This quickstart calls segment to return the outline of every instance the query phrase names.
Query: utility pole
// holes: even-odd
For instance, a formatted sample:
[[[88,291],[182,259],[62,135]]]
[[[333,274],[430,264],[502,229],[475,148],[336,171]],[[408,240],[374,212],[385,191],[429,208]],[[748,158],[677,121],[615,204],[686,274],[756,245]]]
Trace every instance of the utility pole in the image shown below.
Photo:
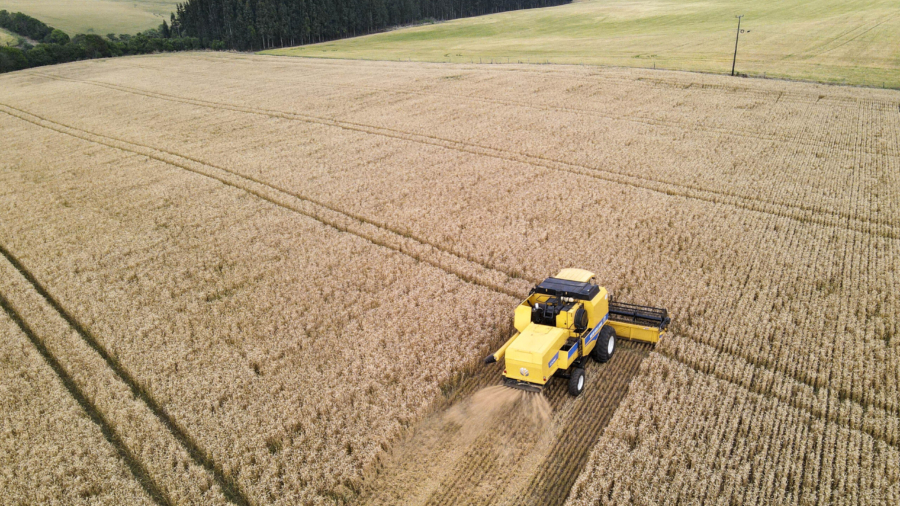
[[[737,50],[738,46],[739,35],[741,31],[740,29],[741,19],[744,15],[742,14],[735,17],[738,19],[738,26],[737,30],[735,48],[731,76],[734,76],[735,71],[736,57]]]

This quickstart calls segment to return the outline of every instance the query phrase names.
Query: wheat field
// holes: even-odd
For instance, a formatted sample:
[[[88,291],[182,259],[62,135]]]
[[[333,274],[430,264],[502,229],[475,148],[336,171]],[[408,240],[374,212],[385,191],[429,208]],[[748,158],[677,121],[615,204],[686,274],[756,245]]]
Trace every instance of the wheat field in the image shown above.
[[[125,461],[102,435],[101,428],[93,423],[87,410],[82,410],[76,397],[67,392],[65,382],[60,380],[24,332],[16,326],[5,311],[0,317],[0,375],[3,387],[0,391],[3,409],[1,414],[3,433],[0,443],[0,465],[4,471],[0,476],[0,487],[4,492],[4,502],[8,504],[88,504],[91,500],[111,504],[154,504],[129,471]],[[7,301],[0,298],[0,302],[7,310]]]
[[[0,75],[0,283],[9,353],[24,354],[54,388],[42,395],[81,395],[53,416],[62,421],[93,413],[94,424],[66,425],[72,444],[104,465],[72,469],[86,484],[131,479],[114,491],[159,504],[379,504],[406,498],[410,504],[495,503],[501,489],[550,504],[735,502],[770,504],[893,503],[900,500],[900,340],[898,336],[900,216],[900,96],[898,92],[648,70],[547,66],[359,62],[208,53],[186,53],[89,61]],[[485,433],[451,432],[467,425],[450,416],[501,378],[479,361],[511,332],[511,311],[533,284],[569,265],[590,269],[619,300],[668,307],[674,323],[656,348],[625,350],[608,365],[587,370],[593,393],[574,399],[549,392],[550,412],[538,432],[501,415]],[[0,477],[38,474],[32,459],[5,451]],[[26,407],[4,408],[3,417],[26,423],[41,411],[42,396]],[[58,486],[36,481],[20,497],[59,495]],[[527,471],[508,467],[515,455],[533,456],[539,463]],[[96,489],[99,502],[117,503],[105,485]],[[424,490],[416,486],[424,471],[435,477]],[[443,451],[461,441],[466,445],[453,455]]]

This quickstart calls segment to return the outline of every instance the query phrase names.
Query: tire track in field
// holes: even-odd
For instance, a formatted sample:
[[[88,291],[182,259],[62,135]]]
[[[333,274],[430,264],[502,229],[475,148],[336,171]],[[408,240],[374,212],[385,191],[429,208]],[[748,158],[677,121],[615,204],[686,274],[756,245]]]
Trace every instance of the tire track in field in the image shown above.
[[[490,264],[484,263],[414,235],[367,218],[346,212],[318,201],[240,173],[172,152],[84,130],[50,120],[20,109],[0,103],[0,111],[23,121],[66,135],[111,148],[147,157],[177,168],[203,176],[248,193],[279,207],[301,214],[332,228],[355,235],[369,242],[395,251],[438,268],[465,281],[518,299],[524,297],[527,291],[540,280],[530,279],[517,272],[508,272]],[[379,238],[377,233],[368,232],[353,224],[379,231],[392,237],[392,242]],[[472,273],[460,268],[446,265],[448,260],[468,267]],[[428,250],[434,250],[438,255],[451,258],[430,258]],[[267,190],[277,194],[272,196],[266,194]],[[342,219],[350,224],[341,224]]]
[[[337,230],[355,235],[374,244],[385,247],[438,268],[467,282],[519,299],[523,298],[530,287],[539,282],[513,272],[508,272],[501,266],[483,263],[475,259],[462,256],[437,244],[421,240],[404,232],[361,217],[357,218],[337,208],[327,208],[298,194],[294,194],[259,180],[182,155],[90,132],[54,122],[0,103],[0,111],[35,125],[112,148],[144,156],[215,180],[258,197],[275,205],[311,218]],[[802,384],[816,388],[813,382],[776,363],[763,367],[768,370],[778,372]],[[752,363],[753,358],[748,351],[732,350],[715,347],[718,352],[739,358]],[[847,391],[844,395],[865,408],[874,406],[894,413],[889,408],[878,403],[868,402]],[[464,270],[447,266],[447,261],[459,262],[482,271],[470,275]],[[430,249],[450,257],[444,261],[427,257]],[[399,244],[378,238],[378,231],[385,232]],[[688,339],[702,345],[709,345],[700,338],[685,334]],[[361,230],[353,224],[376,229],[374,233]],[[38,119],[31,119],[3,109],[9,109]],[[336,216],[326,216],[317,205]],[[266,188],[277,193],[274,197],[266,194]],[[188,163],[201,166],[207,169],[191,168]],[[416,246],[425,247],[427,251],[415,251]],[[263,188],[259,189],[251,188],[248,182]],[[413,243],[404,248],[403,240]],[[215,175],[210,169],[225,173]],[[291,202],[292,198],[299,201],[300,205]],[[302,205],[309,205],[311,209],[303,209]],[[341,220],[348,220],[350,224],[342,224]],[[509,288],[510,283],[519,288]]]
[[[257,108],[183,97],[107,83],[56,76],[33,72],[32,74],[51,79],[90,85],[167,101],[197,106],[323,125],[368,134],[439,147],[455,151],[525,164],[533,167],[565,172],[663,194],[729,206],[776,216],[781,216],[805,223],[809,222],[892,239],[900,238],[900,232],[892,221],[878,221],[865,217],[859,217],[845,211],[810,206],[802,203],[788,204],[757,197],[751,197],[724,190],[711,190],[695,185],[677,183],[569,162],[533,155],[401,130],[315,116],[307,114]],[[842,220],[835,223],[820,215],[833,217]]]
[[[894,223],[890,221],[876,221],[866,218],[861,218],[848,212],[800,203],[789,204],[757,196],[753,197],[723,190],[713,190],[695,185],[690,185],[642,176],[636,176],[623,171],[615,171],[534,155],[433,136],[413,133],[402,130],[337,120],[305,114],[274,110],[263,109],[198,99],[193,99],[109,83],[50,75],[34,71],[30,73],[46,78],[98,86],[129,93],[133,93],[159,99],[233,111],[264,115],[272,117],[310,122],[343,128],[347,127],[324,122],[332,122],[352,124],[360,128],[390,131],[402,136],[389,136],[413,142],[422,142],[418,140],[404,137],[402,135],[424,137],[447,143],[453,143],[478,149],[540,159],[550,163],[560,164],[586,170],[646,181],[652,183],[728,197],[741,201],[751,201],[805,212],[824,214],[875,225],[884,225],[894,228]],[[685,129],[682,123],[623,116],[604,116],[600,116],[615,120],[631,121],[652,126],[663,126]],[[688,195],[684,193],[674,193],[656,188],[600,177],[606,180],[672,195],[676,195],[747,208],[738,204]],[[511,101],[484,99],[493,101],[499,104],[530,107],[546,111],[574,112],[578,110],[561,108],[533,106]],[[827,147],[821,143],[809,143],[804,140],[800,132],[795,132],[787,144],[794,145],[806,145],[820,148]],[[833,142],[828,148],[856,153],[860,149],[869,152],[865,147],[846,145],[835,146]],[[560,170],[573,171],[564,168],[550,167],[525,160],[499,157],[508,161],[517,161],[531,165]],[[748,135],[745,137],[771,141],[784,141],[785,137],[756,135]],[[723,135],[739,135],[735,131],[710,127],[707,131]],[[473,154],[496,157],[489,153],[470,151],[465,151]],[[778,213],[757,208],[749,209],[778,215]],[[461,150],[451,146],[429,143],[449,149]],[[382,132],[364,131],[374,135],[386,135]],[[456,98],[469,98],[464,96],[447,95]],[[590,177],[596,177],[595,175],[575,172]],[[377,91],[389,91],[373,87]],[[354,85],[334,85],[349,87]],[[431,93],[423,92],[424,97]],[[876,150],[869,154],[878,154]],[[404,92],[390,90],[396,93]],[[810,107],[815,102],[809,102]]]
[[[463,505],[541,506],[562,504],[603,431],[627,393],[631,379],[639,372],[641,363],[649,354],[652,345],[622,340],[618,352],[609,363],[600,365],[589,360],[586,369],[587,380],[583,394],[575,399],[567,394],[567,379],[553,378],[542,394],[522,392],[497,385],[501,367],[485,365],[459,388],[469,392],[468,384],[493,386],[459,397],[444,410],[435,412],[419,422],[394,448],[376,474],[363,483],[359,503],[366,505]],[[551,408],[551,413],[535,413],[542,408]]]
[[[861,24],[858,25],[851,25],[844,30],[836,34],[828,39],[815,44],[796,55],[792,54],[787,54],[782,56],[778,61],[784,61],[792,59],[801,60],[808,60],[828,51],[825,48],[838,41],[844,37],[851,34],[856,31],[861,29],[865,26]],[[813,50],[819,50],[817,52]]]
[[[691,368],[699,371],[700,370],[695,367],[691,366],[690,366]],[[843,425],[842,423],[841,425]]]
[[[649,126],[677,129],[683,131],[701,131],[712,136],[727,136],[771,142],[784,142],[787,136],[794,135],[788,128],[781,134],[755,131],[747,129],[719,127],[702,123],[688,124],[684,122],[654,118],[641,115],[620,115],[608,113],[599,110],[564,106],[540,105],[512,100],[411,89],[393,89],[367,85],[307,82],[306,86],[323,89],[341,88],[355,90],[366,90],[385,94],[420,96],[428,98],[436,97],[531,109],[543,112],[556,112],[573,114],[590,118],[601,118],[613,121],[619,121]],[[790,144],[814,148],[831,148],[840,152],[854,154],[859,151],[872,155],[881,155],[877,149],[866,146],[857,146],[840,138],[830,144],[823,141],[814,141],[798,135]],[[811,99],[796,102],[811,105],[816,104]],[[763,95],[766,100],[771,100],[771,95]],[[893,109],[894,103],[884,107]],[[848,104],[844,107],[850,107],[858,104]],[[783,203],[769,201],[776,204],[787,205]]]
[[[587,84],[597,84],[599,80],[632,83],[636,81],[662,85],[680,89],[718,90],[743,93],[771,100],[773,90],[741,85],[734,82],[720,82],[728,78],[725,74],[669,69],[652,70],[638,67],[619,67],[618,72],[633,72],[638,77],[622,77],[601,67],[592,67],[597,71],[573,76],[570,68],[580,66],[573,64],[564,64],[536,69],[534,65],[524,64],[488,65],[464,63],[454,63],[451,68],[445,64],[433,62],[411,62],[416,65],[432,66],[436,72],[448,72],[456,69],[473,71],[481,73],[512,73],[546,75],[562,74],[571,82]],[[285,63],[296,66],[342,68],[348,60],[342,60],[311,57],[289,57],[270,55],[254,55],[248,56],[232,55],[222,56],[214,52],[191,54],[192,59],[217,63],[224,61],[235,63],[246,61],[257,68],[261,58],[271,61],[276,58]],[[407,71],[419,75],[420,71],[404,62],[368,60],[355,60],[356,63],[376,64],[381,63],[393,73]],[[777,90],[783,98],[788,97],[801,102],[809,102],[815,93]],[[856,106],[860,100],[850,96],[832,96],[828,100]],[[143,66],[117,61],[116,65],[145,68],[157,72],[171,70],[165,66]],[[895,100],[868,99],[872,102],[892,110],[898,106]],[[832,85],[820,82],[789,79],[776,79],[780,81],[817,85],[823,89]],[[715,83],[697,82],[697,78],[705,76],[721,81]],[[673,75],[673,78],[657,77],[639,77],[639,73],[661,75]],[[842,85],[846,88],[870,88],[865,86]],[[132,59],[137,60],[150,57],[140,56]],[[461,98],[475,98],[465,95]]]
[[[54,309],[91,349],[95,351],[115,374],[131,391],[132,395],[142,401],[189,454],[196,464],[207,470],[213,477],[228,500],[239,506],[250,506],[250,502],[241,490],[237,482],[224,474],[220,466],[215,463],[204,450],[199,447],[193,440],[117,360],[109,354],[92,333],[75,318],[47,291],[43,285],[13,254],[0,243],[0,253],[28,282],[41,297]],[[156,497],[163,497],[159,493]]]
[[[81,130],[48,120],[24,111],[0,104],[0,110],[28,122],[62,133],[117,149],[149,157],[167,164],[208,177],[251,194],[278,206],[301,214],[340,231],[351,233],[377,245],[383,246],[429,264],[463,280],[517,298],[522,298],[529,288],[538,282],[506,271],[500,266],[481,263],[476,259],[465,257],[438,245],[409,235],[402,231],[346,213],[336,208],[324,208],[339,216],[335,218],[323,216],[321,210],[305,210],[276,197],[267,196],[265,192],[248,187],[246,180],[314,206],[321,205],[304,197],[232,171],[181,155]],[[376,234],[367,233],[340,223],[341,218],[371,226],[395,236],[393,240],[408,239],[421,246],[426,246],[468,264],[474,264],[487,272],[472,276],[459,269],[448,267],[445,262],[428,258],[413,250],[379,239]],[[812,382],[781,365],[766,365],[767,370],[779,372],[802,384],[815,388]],[[489,272],[514,280],[529,283],[511,291],[506,284],[498,285],[496,276],[491,280]],[[894,413],[889,408],[878,403],[870,403],[851,393],[845,393],[849,398],[866,409],[872,406]],[[752,363],[753,357],[746,352],[715,348],[718,352],[737,357]],[[3,106],[24,113],[56,126],[48,126],[3,110]],[[245,181],[230,181],[227,177],[208,173],[209,167]],[[186,166],[185,160],[207,167],[206,171]],[[691,341],[704,345],[709,345],[699,338],[687,336]],[[166,158],[159,153],[175,157],[175,161]],[[66,132],[63,128],[77,132]],[[90,138],[89,136],[100,138],[100,140]],[[183,159],[181,164],[176,159]]]
[[[635,178],[653,183],[729,197],[741,201],[753,201],[774,206],[786,207],[792,210],[836,216],[849,221],[854,220],[871,225],[895,227],[893,221],[878,221],[857,216],[848,212],[820,206],[813,206],[801,202],[789,204],[757,196],[753,197],[723,190],[712,190],[696,185],[690,185],[630,174],[626,172],[598,168],[575,163],[557,160],[539,155],[532,155],[432,136],[423,136],[435,139],[476,147],[483,150],[491,150],[528,157],[535,157],[549,162],[567,165],[597,172],[617,175],[627,178]],[[282,111],[262,109],[197,99],[192,99],[98,81],[84,80],[52,75],[33,71],[29,73],[45,78],[98,86],[129,93],[133,93],[155,98],[210,107],[265,115],[273,117],[325,124],[320,121],[339,121],[314,116]],[[601,117],[605,117],[616,120],[632,121],[653,126],[666,126],[684,129],[681,123],[624,116],[604,116],[598,113]],[[649,190],[704,200],[747,208],[745,205],[688,195],[684,193],[675,193],[646,186],[605,178],[600,178]],[[504,105],[531,107],[547,111],[576,112],[576,109],[533,106],[511,101],[484,99]],[[877,150],[871,151],[866,146],[836,145],[832,143],[829,148],[835,150],[856,152],[860,150],[874,154],[878,154]],[[810,143],[805,141],[801,132],[795,132],[787,144],[792,145],[806,145],[821,148],[826,146],[821,143]],[[454,98],[470,98],[447,94],[434,94],[426,92],[412,92],[392,90],[385,90],[375,87],[369,87],[375,91],[398,93],[420,93],[424,96],[450,96]],[[355,124],[374,129],[390,130],[401,135],[414,136],[421,135],[406,131],[362,124]],[[746,137],[761,140],[784,141],[784,137],[757,135],[747,135]],[[735,135],[736,131],[722,129],[699,127],[708,131],[723,135]],[[780,213],[755,207],[750,209],[776,215]],[[150,69],[154,68],[138,65],[128,65],[133,67]],[[367,131],[366,134],[385,135],[380,132]],[[533,166],[540,166],[532,162],[516,160]],[[344,85],[337,84],[334,86],[354,88],[354,85]],[[420,142],[414,139],[398,137],[407,141]],[[290,118],[286,115],[305,116],[302,118]],[[802,217],[784,215],[802,221]],[[489,154],[466,151],[475,154],[493,156]],[[818,221],[822,225],[834,225],[827,222]],[[851,226],[850,229],[870,233]],[[576,172],[589,177],[597,176]],[[556,167],[555,170],[572,170]],[[450,149],[460,149],[446,146],[441,146]],[[815,102],[807,102],[811,107]],[[244,109],[255,109],[250,112]],[[194,103],[195,100],[204,104]],[[344,128],[339,125],[330,125]]]
[[[767,388],[761,381],[757,381],[756,373],[749,386],[732,375],[722,371],[713,364],[701,364],[702,358],[692,357],[666,347],[658,347],[655,351],[664,357],[687,367],[699,373],[709,376],[736,386],[752,394],[777,400],[806,413],[810,416],[852,430],[864,433],[876,440],[896,449],[900,449],[896,438],[880,433],[863,421],[852,423],[843,421],[832,413],[832,408],[841,407],[833,402],[835,397],[841,398],[845,394],[840,393],[829,387],[829,400],[827,400],[821,413],[790,395],[780,394],[771,387]],[[812,387],[812,383],[806,383],[797,378],[791,376],[786,372],[760,365],[749,364],[756,371],[779,372],[799,383]],[[849,400],[857,405],[864,412],[873,407],[851,398]],[[899,412],[880,406],[874,406],[893,416],[898,416]],[[737,354],[724,351],[709,345],[705,345],[720,353],[740,358]],[[701,345],[705,344],[683,335],[687,339]],[[776,383],[778,379],[773,379],[770,383]]]
[[[125,463],[142,488],[155,503],[162,506],[168,506],[174,504],[162,491],[142,464],[128,448],[122,438],[103,414],[85,394],[61,364],[5,297],[0,292],[0,306],[26,336],[34,347],[57,376],[65,388],[91,420],[94,424],[98,426],[104,437],[113,447]]]
[[[853,36],[833,47],[825,49],[818,53],[811,55],[807,59],[820,56],[835,50],[853,41],[866,34],[897,17],[896,13],[894,16],[888,16],[877,22],[872,26]],[[861,26],[857,28],[863,28]]]
[[[321,84],[318,80],[309,82],[310,77],[316,78],[320,75],[305,75],[300,77],[305,80],[305,86],[328,90],[339,88],[428,97],[439,97],[526,108],[547,112],[561,112],[652,126],[701,131],[722,136],[726,135],[764,141],[784,143],[787,137],[794,136],[787,144],[819,148],[835,149],[841,152],[854,154],[859,150],[867,154],[876,155],[882,154],[876,149],[865,146],[857,146],[838,139],[830,144],[820,141],[810,141],[789,128],[780,134],[757,132],[746,129],[732,129],[703,124],[686,124],[682,122],[635,115],[616,115],[593,109],[549,105],[543,106],[525,102],[469,95],[437,92],[420,89],[392,89],[369,85],[334,83]],[[711,85],[701,84],[695,89],[702,91],[708,89],[738,91],[767,101],[771,100],[771,92],[763,92],[751,88],[720,85]],[[812,100],[810,94],[786,92],[781,91],[776,102],[785,96],[793,97],[798,104],[815,105],[818,101]],[[177,72],[167,67],[159,67],[117,62],[119,66],[157,71]],[[859,106],[859,100],[831,96],[829,100],[847,108]],[[659,83],[686,90],[698,83],[691,82],[686,86],[681,82],[675,85],[662,80],[654,80],[647,78],[640,78],[636,80],[651,83]],[[870,102],[879,104],[883,109],[893,111],[897,104],[892,102],[870,100]],[[86,82],[60,76],[53,76],[36,71],[30,71],[29,73],[55,79],[71,79],[76,82]],[[271,83],[295,84],[299,81],[278,80],[262,77],[263,81]],[[179,69],[178,74],[189,73],[200,76],[208,75],[202,72]],[[604,76],[603,79],[624,82],[633,82],[626,79]],[[596,81],[582,80],[586,84],[596,84]],[[207,58],[197,58],[206,61],[213,61]],[[234,78],[224,77],[234,82]],[[111,84],[98,81],[94,83]]]

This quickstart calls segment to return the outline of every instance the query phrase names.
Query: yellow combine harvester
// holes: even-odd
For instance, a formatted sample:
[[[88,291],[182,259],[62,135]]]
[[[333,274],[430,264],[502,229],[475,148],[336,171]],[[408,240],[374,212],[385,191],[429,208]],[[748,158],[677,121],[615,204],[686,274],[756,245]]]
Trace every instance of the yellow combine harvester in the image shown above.
[[[617,337],[656,343],[670,322],[667,311],[663,309],[613,302],[605,288],[596,285],[594,274],[586,270],[569,268],[535,286],[528,297],[515,309],[514,324],[517,331],[497,352],[485,358],[487,364],[497,362],[505,356],[504,381],[507,386],[532,391],[540,391],[553,375],[569,378],[569,393],[575,397],[582,392],[585,383],[584,361],[588,355],[603,364],[614,355]]]

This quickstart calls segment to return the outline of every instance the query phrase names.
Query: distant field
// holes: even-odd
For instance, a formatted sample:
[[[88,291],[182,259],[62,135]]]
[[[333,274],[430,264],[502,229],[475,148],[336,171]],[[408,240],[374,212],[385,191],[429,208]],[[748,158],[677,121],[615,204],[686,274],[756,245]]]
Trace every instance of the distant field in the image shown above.
[[[735,15],[744,14],[737,66],[737,72],[825,82],[900,87],[900,9],[894,0],[860,1],[817,0],[812,2],[763,0],[744,5],[732,1],[676,2],[661,0],[608,0],[579,2],[551,8],[518,11],[397,30],[391,32],[302,47],[269,51],[268,54],[353,59],[476,62],[579,63],[726,73],[731,70],[737,22]]]
[[[95,33],[103,35],[110,33],[134,33],[159,26],[164,19],[168,20],[178,1],[174,0],[0,0],[0,8],[13,12],[23,12],[72,35],[78,33]]]
[[[0,46],[15,45],[18,39],[12,34],[6,30],[0,29]]]

